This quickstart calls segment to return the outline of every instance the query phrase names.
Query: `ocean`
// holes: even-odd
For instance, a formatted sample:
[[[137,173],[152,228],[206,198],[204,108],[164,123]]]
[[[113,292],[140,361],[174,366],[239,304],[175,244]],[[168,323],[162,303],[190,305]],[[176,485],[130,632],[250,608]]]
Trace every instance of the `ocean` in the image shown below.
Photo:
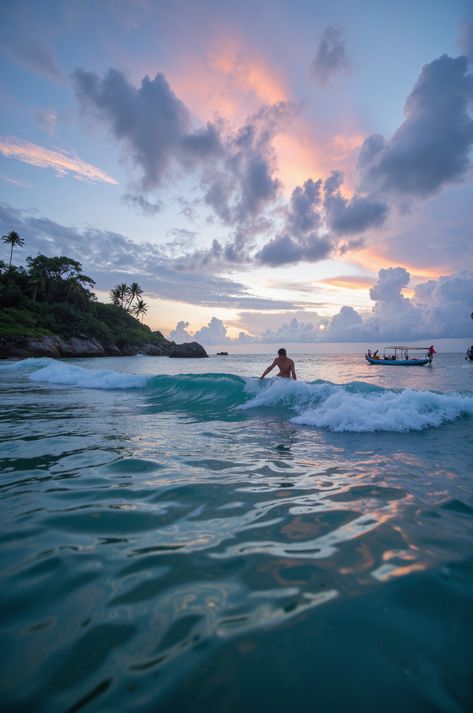
[[[0,646],[1,656],[0,710],[4,713],[144,712],[175,713],[422,712],[473,711],[473,366],[460,354],[437,354],[432,367],[370,367],[359,354],[301,354],[296,357],[297,382],[258,377],[273,358],[272,354],[216,356],[195,360],[143,357],[71,360],[31,359],[0,363],[0,483]]]

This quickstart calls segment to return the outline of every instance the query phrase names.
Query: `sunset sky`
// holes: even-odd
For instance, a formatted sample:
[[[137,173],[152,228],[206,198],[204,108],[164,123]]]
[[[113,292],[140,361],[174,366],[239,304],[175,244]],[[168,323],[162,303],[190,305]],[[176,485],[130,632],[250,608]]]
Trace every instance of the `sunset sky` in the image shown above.
[[[470,162],[473,143],[473,3],[462,0],[340,0],[227,2],[176,0],[3,0],[0,6],[0,234],[16,230],[26,242],[13,253],[16,265],[39,252],[76,258],[96,283],[96,295],[105,302],[115,283],[138,281],[149,307],[145,322],[181,342],[193,337],[205,344],[273,342],[363,341],[369,339],[435,340],[444,337],[472,339],[473,329],[473,176]],[[0,259],[9,260],[9,246],[0,246]]]

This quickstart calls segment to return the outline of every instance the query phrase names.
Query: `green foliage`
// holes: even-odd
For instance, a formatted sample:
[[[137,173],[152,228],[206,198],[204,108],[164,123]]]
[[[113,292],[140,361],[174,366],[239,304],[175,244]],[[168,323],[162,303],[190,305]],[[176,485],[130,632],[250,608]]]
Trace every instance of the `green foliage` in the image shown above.
[[[120,345],[140,346],[146,343],[158,343],[166,341],[160,332],[153,332],[135,317],[146,313],[146,304],[141,300],[142,291],[138,284],[116,286],[123,288],[123,302],[117,300],[115,304],[99,303],[90,288],[95,284],[91,278],[83,274],[81,263],[64,256],[49,258],[45,254],[27,258],[27,268],[8,267],[0,261],[0,337],[20,335],[31,336],[57,335],[64,338],[81,335],[95,337],[101,341]]]
[[[117,284],[110,292],[110,297],[114,305],[119,306],[129,313],[137,317],[144,317],[147,311],[147,305],[141,298],[143,291],[138,283],[134,282],[129,285],[125,283]]]
[[[35,314],[25,309],[11,308],[6,308],[1,310],[0,329],[0,337],[17,336],[22,336],[39,337],[53,334],[44,328],[39,327]]]

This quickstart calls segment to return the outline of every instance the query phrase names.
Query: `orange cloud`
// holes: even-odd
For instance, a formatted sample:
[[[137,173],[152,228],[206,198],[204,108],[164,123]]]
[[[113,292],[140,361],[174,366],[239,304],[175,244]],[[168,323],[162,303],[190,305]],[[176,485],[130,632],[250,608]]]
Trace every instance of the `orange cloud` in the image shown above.
[[[365,137],[362,134],[356,133],[354,134],[339,134],[334,136],[332,141],[333,147],[333,154],[332,158],[337,161],[344,160],[349,157],[352,153],[360,148],[363,143]]]
[[[235,30],[219,26],[206,40],[204,51],[199,53],[191,49],[174,58],[172,66],[167,68],[166,75],[173,90],[200,122],[207,123],[216,113],[237,127],[263,105],[270,105],[280,101],[289,101],[293,99],[283,68],[277,69],[277,65],[264,58],[259,49],[248,45],[247,37],[239,36]],[[316,128],[301,115],[294,118],[288,130],[273,140],[279,167],[279,174],[288,196],[297,185],[303,184],[308,178],[326,178],[334,168],[341,169],[345,175],[345,182],[342,188],[342,195],[348,199],[352,196],[355,186],[355,167],[358,150],[365,138],[362,134],[348,126],[346,132],[331,136],[319,134]],[[154,74],[150,67],[141,66],[138,70]]]
[[[437,280],[439,277],[448,273],[450,269],[444,268],[431,268],[419,267],[408,263],[398,259],[391,259],[372,246],[368,246],[360,250],[354,255],[351,256],[351,262],[364,268],[377,272],[381,269],[393,266],[404,268],[409,272],[413,281],[429,279]]]
[[[284,184],[287,194],[291,193],[297,185],[301,185],[309,178],[317,179],[324,176],[326,172],[323,156],[316,145],[308,140],[303,134],[291,133],[287,133],[276,136],[273,143],[277,155],[281,178]]]
[[[216,113],[233,122],[240,123],[262,105],[288,100],[288,91],[284,81],[259,55],[245,44],[245,39],[239,37],[234,33],[220,29],[217,36],[208,39],[205,53],[181,57],[168,73],[173,89],[196,117],[205,122]]]
[[[365,291],[374,285],[376,278],[370,277],[346,276],[334,276],[336,277],[326,278],[319,281],[333,287],[345,289]]]
[[[53,168],[60,177],[71,174],[78,180],[97,181],[113,184],[119,184],[114,178],[95,166],[84,161],[77,157],[61,151],[48,149],[42,146],[18,139],[14,137],[6,137],[0,140],[0,153],[8,157],[42,168]]]

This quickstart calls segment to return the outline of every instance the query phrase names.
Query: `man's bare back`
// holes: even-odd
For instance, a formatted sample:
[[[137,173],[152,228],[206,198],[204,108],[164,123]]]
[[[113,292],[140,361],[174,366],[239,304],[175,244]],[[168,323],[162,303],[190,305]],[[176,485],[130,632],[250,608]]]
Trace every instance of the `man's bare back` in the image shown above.
[[[286,356],[286,350],[281,348],[278,352],[278,357],[275,358],[273,362],[263,373],[260,378],[263,379],[276,365],[279,369],[277,376],[283,378],[291,378],[291,377],[295,380],[297,379],[295,369],[294,361]]]

